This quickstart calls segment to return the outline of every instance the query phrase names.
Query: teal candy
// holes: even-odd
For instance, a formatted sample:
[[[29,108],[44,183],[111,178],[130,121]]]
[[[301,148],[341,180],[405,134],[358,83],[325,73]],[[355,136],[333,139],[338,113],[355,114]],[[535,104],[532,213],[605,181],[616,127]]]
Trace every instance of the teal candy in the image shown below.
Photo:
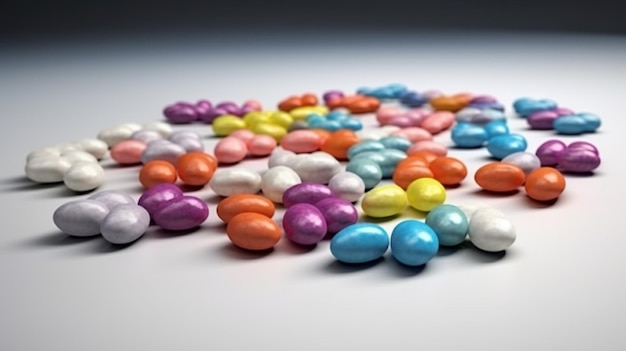
[[[359,142],[348,149],[347,154],[348,159],[352,159],[358,154],[368,151],[379,151],[385,149],[384,145],[378,141],[372,140],[365,140]]]
[[[437,235],[430,226],[420,221],[414,220],[405,220],[396,225],[392,232],[390,243],[392,256],[401,263],[410,266],[419,266],[425,264],[435,256],[438,251],[439,245],[439,241]]]
[[[559,106],[554,101],[547,99],[538,99],[526,98],[520,98],[514,101],[513,107],[517,114],[523,117],[526,117],[533,113],[540,111],[547,110],[555,109]]]
[[[359,120],[355,118],[346,118],[339,121],[341,125],[342,128],[349,129],[355,131],[357,131],[363,129],[363,123]]]
[[[325,120],[320,124],[320,128],[330,131],[336,131],[342,128],[340,121],[332,120]]]
[[[349,117],[346,113],[339,111],[332,111],[327,114],[326,118],[329,120],[336,121],[340,121],[349,118]]]
[[[333,256],[341,262],[354,264],[371,262],[382,257],[388,249],[389,245],[389,237],[384,228],[379,225],[371,223],[358,223],[347,226],[334,235],[330,243],[330,250]]]
[[[468,219],[462,210],[454,205],[445,204],[436,207],[428,213],[424,222],[431,227],[438,237],[440,245],[445,246],[452,246],[457,245],[463,242],[467,235],[469,227]]]
[[[360,158],[349,161],[346,167],[346,171],[354,173],[362,179],[366,189],[370,189],[374,187],[380,183],[383,177],[383,174],[380,166],[375,162],[371,160],[364,158]]]
[[[585,120],[583,117],[576,115],[567,115],[556,118],[553,123],[553,127],[558,134],[571,135],[578,135],[583,133],[586,131],[587,125]]]
[[[495,120],[484,125],[485,132],[487,133],[488,139],[489,139],[495,136],[509,134],[510,132],[508,126],[504,120]]]
[[[577,113],[576,116],[582,117],[585,122],[585,132],[594,132],[599,128],[601,124],[601,120],[597,115],[590,113],[583,112],[581,113]]]
[[[387,179],[392,176],[396,166],[399,162],[407,157],[406,153],[402,151],[394,149],[386,149],[386,148],[379,151],[367,151],[359,153],[350,160],[363,159],[368,159],[373,161],[377,163],[381,169],[383,178]]]
[[[406,138],[398,136],[390,136],[384,137],[378,141],[383,144],[387,149],[394,149],[406,152],[412,144],[411,141]]]
[[[459,123],[451,130],[451,138],[455,145],[460,148],[473,148],[482,147],[487,140],[488,139],[488,135],[484,127],[468,123]]]
[[[525,151],[527,147],[527,143],[526,139],[522,136],[518,134],[508,134],[504,135],[499,135],[489,139],[487,143],[487,149],[490,154],[496,159],[500,160],[507,156],[516,152]]]

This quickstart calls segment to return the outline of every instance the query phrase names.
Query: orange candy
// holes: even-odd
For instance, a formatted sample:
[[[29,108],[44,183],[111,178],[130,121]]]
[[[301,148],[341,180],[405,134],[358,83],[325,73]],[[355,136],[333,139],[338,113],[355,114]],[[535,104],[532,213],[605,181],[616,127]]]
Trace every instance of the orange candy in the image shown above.
[[[429,104],[437,111],[445,111],[456,112],[467,106],[469,101],[468,97],[464,94],[460,94],[453,96],[440,96],[430,99]]]
[[[428,166],[428,164],[440,156],[430,151],[423,150],[419,150],[411,153],[405,160],[410,160],[408,159],[416,158],[424,160],[426,162],[425,166]]]
[[[421,178],[433,178],[433,172],[429,168],[418,163],[413,164],[407,164],[403,166],[396,167],[392,176],[392,179],[395,184],[406,190],[411,183],[415,180]]]
[[[525,188],[527,195],[534,200],[543,201],[549,201],[558,198],[565,188],[566,184],[565,179],[561,172],[554,168],[550,167],[540,167],[530,172],[526,177]]]
[[[347,160],[347,152],[350,147],[358,143],[359,139],[355,132],[351,130],[344,129],[333,132],[322,145],[320,150],[328,153],[333,156],[338,160]]]
[[[174,184],[177,179],[177,169],[169,162],[161,160],[154,160],[144,164],[139,173],[139,181],[146,189],[158,184],[167,183]]]
[[[266,250],[276,246],[282,235],[282,231],[276,222],[262,214],[251,212],[245,212],[236,215],[229,221],[226,230],[228,237],[234,245],[247,250]]]
[[[461,183],[467,175],[468,171],[464,163],[458,159],[451,157],[443,156],[445,157],[439,157],[430,162],[429,167],[432,172],[434,178],[444,185],[456,185]]]
[[[194,152],[189,152],[180,157],[177,162],[176,169],[179,177],[185,184],[195,186],[201,186],[207,184],[211,179],[218,165],[217,160],[212,156],[200,151],[196,151]]]
[[[326,101],[326,105],[331,109],[344,108],[348,109],[351,113],[355,114],[375,112],[380,106],[380,102],[377,98],[370,96],[356,94],[354,95],[349,95],[342,97],[335,97],[330,99]]]
[[[318,103],[318,99],[316,95],[312,93],[306,93],[299,96],[297,95],[293,95],[279,102],[278,106],[279,110],[283,111],[288,112],[296,108],[306,106],[316,106]]]
[[[479,168],[476,172],[474,177],[477,184],[485,190],[496,192],[509,192],[517,189],[525,182],[525,173],[519,166],[512,164],[501,162],[491,162]]]
[[[216,212],[219,218],[226,223],[230,222],[232,218],[241,213],[249,212],[263,215],[269,218],[273,217],[275,210],[275,206],[273,202],[267,198],[263,196],[252,194],[235,194],[225,198],[219,202],[216,208]]]

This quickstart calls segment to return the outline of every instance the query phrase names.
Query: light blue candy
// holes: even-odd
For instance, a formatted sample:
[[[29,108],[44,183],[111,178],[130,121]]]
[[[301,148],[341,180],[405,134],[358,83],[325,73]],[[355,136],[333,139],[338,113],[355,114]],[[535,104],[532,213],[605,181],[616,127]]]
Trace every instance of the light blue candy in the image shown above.
[[[596,115],[591,113],[583,112],[581,113],[576,113],[576,116],[582,117],[585,121],[585,132],[594,132],[600,127],[601,123],[601,119]]]
[[[527,143],[526,139],[522,136],[518,134],[507,134],[503,135],[499,135],[489,139],[487,142],[487,149],[490,154],[495,158],[500,160],[509,155],[516,152],[525,151],[527,147]]]
[[[396,149],[401,151],[406,152],[412,144],[411,141],[403,137],[397,136],[388,136],[380,139],[379,142],[383,144],[385,148],[392,149]]]
[[[326,119],[329,120],[336,121],[340,121],[349,118],[349,114],[348,116],[345,112],[339,111],[332,111],[327,114]]]
[[[398,99],[402,96],[408,92],[408,88],[404,85],[399,83],[394,83],[387,85],[387,87],[386,88],[392,91],[392,97]]]
[[[363,180],[366,189],[370,189],[374,187],[380,183],[383,177],[383,174],[380,166],[375,162],[369,159],[365,158],[356,159],[350,160],[346,166],[346,171],[351,172],[359,176]]]
[[[361,130],[363,127],[363,123],[359,120],[355,118],[346,118],[340,121],[341,127],[347,129],[355,131]]]
[[[464,148],[473,148],[482,147],[488,139],[487,133],[483,127],[476,125],[468,123],[457,123],[451,132],[451,138],[457,147]]]
[[[440,245],[447,246],[453,246],[462,243],[466,238],[469,228],[469,223],[467,217],[461,209],[452,205],[444,204],[436,207],[427,214],[425,221],[425,223],[430,226],[437,235]]]
[[[339,121],[331,120],[326,120],[321,123],[319,128],[321,128],[330,131],[336,131],[342,128],[341,124]]]
[[[558,107],[555,101],[547,99],[538,99],[540,100],[529,98],[519,98],[514,101],[513,107],[517,114],[523,117],[526,117],[531,114],[539,111],[546,110],[554,109]]]
[[[421,221],[413,220],[405,220],[396,225],[392,232],[390,241],[391,251],[394,258],[403,264],[410,266],[417,266],[425,264],[435,256],[438,251],[439,245],[438,237],[431,227]]]
[[[345,263],[351,263],[355,264],[373,261],[382,257],[388,249],[389,245],[389,237],[384,228],[379,225],[371,223],[357,223],[348,226],[339,231],[331,240],[330,245],[330,250],[333,256],[338,260]]]
[[[567,115],[556,118],[553,123],[553,127],[558,134],[573,135],[578,135],[584,133],[586,130],[587,124],[584,118],[580,116],[576,115]]]
[[[488,138],[489,139],[495,136],[509,134],[510,132],[509,128],[505,121],[503,120],[497,120],[490,122],[483,126],[487,134]]]
[[[393,149],[388,149],[387,148],[377,151],[367,151],[359,153],[349,160],[364,159],[368,159],[376,162],[379,166],[382,172],[382,177],[385,179],[389,178],[392,176],[396,166],[399,162],[407,157],[406,153],[399,150]]]
[[[373,140],[363,140],[352,146],[348,149],[347,154],[348,159],[354,158],[357,154],[368,151],[379,151],[385,149],[385,146],[381,142]]]

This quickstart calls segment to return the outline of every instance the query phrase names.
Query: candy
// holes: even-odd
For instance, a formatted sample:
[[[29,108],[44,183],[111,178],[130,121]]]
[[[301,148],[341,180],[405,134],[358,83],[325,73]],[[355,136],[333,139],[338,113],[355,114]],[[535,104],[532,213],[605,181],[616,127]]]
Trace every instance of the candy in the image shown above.
[[[393,132],[389,135],[394,136],[398,136],[403,137],[407,139],[412,143],[424,140],[432,140],[433,138],[431,133],[422,128],[416,127],[409,127]]]
[[[149,143],[143,152],[141,156],[141,162],[144,164],[154,160],[163,160],[175,165],[179,157],[187,152],[183,147],[171,141],[167,140],[157,140]]]
[[[470,216],[468,235],[471,242],[479,249],[489,252],[497,252],[505,250],[511,246],[516,239],[516,231],[510,220],[506,218],[502,212],[491,208],[479,208]]]
[[[300,177],[303,182],[312,182],[324,184],[327,184],[334,175],[342,171],[343,167],[339,161],[332,156],[325,152],[318,152],[310,154],[301,154],[287,159],[285,165],[293,169]]]
[[[419,266],[425,264],[433,258],[438,251],[439,243],[438,237],[431,227],[424,223],[416,220],[404,220],[395,226],[391,234],[390,244],[392,256],[401,263],[408,266]]]
[[[553,100],[545,99],[536,99],[524,97],[525,98],[519,98],[514,101],[513,106],[516,113],[522,117],[526,117],[534,113],[545,110],[552,110],[557,108],[557,104]]]
[[[283,216],[282,222],[284,231],[287,238],[293,242],[303,245],[312,245],[322,240],[327,233],[327,224],[323,214],[318,208],[311,204],[307,203],[297,203],[287,208]]]
[[[247,142],[247,148],[250,154],[256,156],[267,156],[271,154],[276,147],[276,140],[272,137],[268,135],[256,135]]]
[[[164,110],[163,109],[163,114],[169,122],[176,124],[183,124],[190,123],[194,121],[198,120],[198,114],[194,106],[188,103],[182,102],[178,102],[171,105],[166,106]]]
[[[361,203],[361,207],[366,215],[377,218],[388,217],[400,214],[407,207],[407,193],[399,186],[395,184],[387,184],[377,186],[366,193]]]
[[[527,174],[541,166],[541,160],[535,154],[528,152],[517,152],[512,154],[511,154],[502,159],[502,162],[513,164],[519,167]]]
[[[358,222],[359,216],[356,208],[352,203],[343,199],[333,197],[329,197],[316,202],[314,205],[323,215],[327,225],[327,232],[333,235],[347,226]]]
[[[67,160],[71,163],[73,164],[80,161],[84,161],[97,163],[98,161],[94,156],[84,151],[80,150],[68,150],[60,153],[60,157],[61,157]]]
[[[531,129],[538,130],[549,130],[553,129],[554,123],[560,116],[556,111],[552,110],[543,110],[533,113],[527,117],[527,121]]]
[[[288,208],[296,204],[303,203],[314,204],[323,199],[326,198],[335,196],[331,189],[325,185],[317,183],[304,181],[304,182],[292,186],[284,191],[282,201],[285,207]]]
[[[527,147],[527,143],[526,139],[522,136],[518,134],[507,134],[505,135],[498,135],[493,137],[488,140],[487,145],[487,149],[490,154],[496,159],[500,160],[509,155],[516,152],[525,151]]]
[[[376,224],[370,223],[357,223],[345,227],[332,238],[330,244],[330,250],[333,256],[339,261],[354,264],[365,263],[376,260],[382,257],[388,249],[389,245],[389,237],[384,228]]]
[[[200,151],[195,151],[193,152],[189,152],[179,158],[176,165],[176,172],[178,176],[185,184],[193,186],[201,186],[206,184],[209,182],[217,168],[217,160],[212,156]]]
[[[454,246],[463,242],[467,235],[469,228],[469,223],[467,217],[461,209],[455,206],[445,204],[436,207],[429,212],[425,219],[425,223],[430,226],[437,235],[440,245],[447,246]]]
[[[102,222],[100,227],[100,231],[104,239],[113,244],[127,244],[137,240],[145,233],[150,223],[150,216],[144,208],[135,204],[122,204],[111,209]]]
[[[362,179],[366,189],[370,189],[374,187],[382,181],[383,175],[381,168],[377,163],[373,161],[366,158],[357,158],[350,161],[346,166],[346,171],[354,173]]]
[[[231,137],[239,139],[243,141],[247,145],[249,141],[253,139],[255,137],[255,133],[248,129],[239,129],[229,134],[229,137]]]
[[[272,201],[265,197],[259,195],[249,194],[237,194],[221,199],[216,208],[216,212],[218,216],[223,222],[228,223],[232,218],[241,213],[247,212],[250,213],[257,213],[265,216],[269,218],[272,218],[275,212],[275,207]]]
[[[394,171],[392,178],[393,182],[402,188],[406,190],[411,183],[415,180],[421,178],[434,178],[433,172],[426,166],[427,163],[419,157],[417,161],[416,158],[410,157],[406,160],[413,159],[409,161],[416,161],[411,163],[407,162],[400,162]]]
[[[110,152],[111,158],[120,164],[125,165],[130,165],[137,164],[141,163],[141,156],[143,152],[147,146],[143,141],[135,140],[125,140],[118,143],[111,148]]]
[[[155,131],[161,135],[161,137],[166,138],[172,133],[172,128],[170,124],[158,121],[154,121],[156,122],[149,122],[142,125],[141,130],[144,131]]]
[[[298,174],[289,167],[279,165],[271,168],[262,174],[261,186],[261,190],[264,196],[265,196],[270,200],[277,203],[283,203],[283,196],[286,190],[295,185],[301,183],[301,180]]]
[[[63,182],[69,189],[82,192],[92,190],[100,186],[104,181],[104,170],[101,165],[95,162],[85,161],[80,161],[75,163],[67,170],[63,176]]]
[[[561,156],[558,162],[558,168],[563,171],[573,173],[586,173],[594,171],[600,165],[601,161],[598,153],[588,149],[577,147],[572,148],[567,148]]]
[[[73,164],[68,160],[59,156],[52,156],[50,157],[34,157],[27,161],[25,168],[25,175],[31,180],[38,183],[54,183],[63,181],[64,175]]]
[[[397,135],[395,136],[389,136],[381,138],[379,141],[385,148],[390,149],[396,149],[401,151],[405,153],[412,144],[412,142],[406,138]]]
[[[592,144],[588,142],[582,141],[576,141],[578,142],[573,142],[568,145],[567,148],[568,150],[581,149],[585,149],[590,151],[596,154],[600,154],[597,148]]]
[[[432,108],[438,111],[443,111],[456,112],[467,106],[468,102],[453,96],[438,96],[430,99],[429,102]]]
[[[268,159],[268,168],[272,168],[281,165],[285,165],[288,163],[287,160],[292,157],[296,155],[295,153],[291,151],[285,150],[279,147],[274,150],[270,155]]]
[[[328,139],[323,142],[320,149],[325,152],[331,155],[339,160],[344,160],[348,159],[348,152],[352,146],[358,143],[359,139],[357,135],[351,130],[347,130],[339,130],[331,134]]]
[[[540,201],[549,201],[558,198],[565,188],[566,184],[565,179],[561,173],[557,169],[550,167],[541,167],[536,169],[535,169],[528,174],[524,185],[526,193],[532,199]]]
[[[346,153],[347,158],[351,160],[357,155],[363,152],[370,151],[380,151],[386,148],[386,146],[378,140],[363,140],[349,147]]]
[[[132,134],[129,140],[142,142],[142,143],[147,145],[149,143],[153,141],[159,140],[163,140],[164,138],[158,131],[152,130],[146,130],[142,129],[142,130],[137,131]]]
[[[215,136],[227,136],[231,133],[237,130],[246,128],[246,124],[242,119],[237,116],[226,114],[227,115],[222,115],[216,118],[212,121],[212,129]]]
[[[567,135],[578,135],[583,133],[586,131],[587,127],[586,121],[583,117],[575,115],[569,115],[560,117],[554,120],[553,127],[557,133]]]
[[[133,123],[124,123],[111,128],[105,129],[98,133],[97,138],[102,141],[106,143],[108,147],[112,147],[121,141],[129,139],[132,135],[135,132],[142,129],[141,125]]]
[[[246,169],[236,168],[226,169],[216,171],[209,183],[210,188],[217,194],[221,196],[229,196],[240,193],[244,193],[255,194],[261,190],[261,175],[254,171]]]
[[[455,121],[455,117],[454,113],[446,111],[438,111],[429,115],[421,122],[419,126],[434,135],[448,129],[453,125]]]
[[[459,123],[451,130],[451,138],[455,145],[460,148],[475,148],[482,147],[489,138],[488,134],[484,127],[468,123]]]
[[[235,246],[248,250],[267,250],[272,248],[279,242],[282,233],[280,227],[271,219],[262,214],[250,212],[244,212],[233,217],[228,223],[226,230],[227,235],[229,239]]]
[[[151,217],[153,217],[157,210],[166,203],[183,196],[183,191],[177,186],[172,184],[165,183],[156,185],[144,191],[138,200],[138,204],[147,210]]]
[[[525,182],[525,174],[523,169],[514,164],[502,162],[491,162],[480,167],[476,172],[474,176],[475,181],[479,186],[485,190],[495,192],[510,192],[519,188]]]
[[[246,156],[248,152],[247,146],[245,142],[238,138],[231,137],[227,137],[218,141],[214,148],[214,152],[215,156],[220,163],[224,163],[228,164],[237,163],[243,160]]]
[[[83,237],[96,235],[100,233],[100,226],[109,211],[106,205],[99,201],[87,199],[69,201],[62,205],[55,210],[53,214],[53,222],[61,231],[69,235],[74,236]]]
[[[280,145],[283,149],[297,153],[308,153],[316,151],[320,149],[322,141],[318,134],[310,130],[296,130],[289,133],[280,140]]]
[[[124,192],[116,190],[106,190],[95,193],[88,197],[88,199],[97,201],[102,203],[110,210],[119,205],[131,204],[135,204],[134,199],[128,194]]]
[[[102,159],[106,154],[108,150],[108,145],[103,141],[98,139],[92,138],[85,138],[77,141],[72,144],[79,150],[82,150],[89,153],[98,159]]]
[[[150,188],[158,184],[167,183],[175,183],[177,179],[177,171],[175,166],[170,162],[162,160],[153,160],[143,165],[139,172],[138,179],[144,188]]]
[[[178,196],[164,203],[153,213],[152,218],[157,225],[163,229],[176,231],[192,229],[199,226],[208,218],[209,212],[207,204],[199,198],[192,196]]]
[[[600,127],[601,123],[601,122],[600,118],[596,115],[591,113],[583,112],[581,113],[576,113],[576,116],[581,117],[584,121],[585,125],[584,132],[594,132]]]
[[[412,155],[420,151],[427,151],[435,154],[439,156],[446,156],[448,151],[447,146],[439,142],[432,140],[422,140],[424,141],[419,141],[413,144],[407,151],[407,155]]]
[[[328,186],[337,197],[350,202],[357,202],[365,192],[365,184],[361,178],[357,174],[347,171],[343,171],[333,176],[329,181]]]
[[[461,183],[467,175],[467,169],[464,163],[459,159],[451,157],[442,156],[437,158],[430,162],[428,166],[433,175],[432,177],[444,185],[456,185]]]
[[[554,166],[558,164],[560,158],[567,148],[566,144],[559,140],[552,139],[546,141],[539,146],[535,153],[540,160],[542,166]]]
[[[427,212],[444,203],[446,198],[446,192],[444,187],[438,180],[431,178],[419,178],[410,183],[406,190],[407,198],[409,205],[418,211]]]
[[[508,125],[503,121],[499,120],[495,121],[493,121],[488,123],[483,126],[484,129],[487,134],[488,138],[487,140],[491,139],[493,137],[500,135],[505,135],[510,133]]]

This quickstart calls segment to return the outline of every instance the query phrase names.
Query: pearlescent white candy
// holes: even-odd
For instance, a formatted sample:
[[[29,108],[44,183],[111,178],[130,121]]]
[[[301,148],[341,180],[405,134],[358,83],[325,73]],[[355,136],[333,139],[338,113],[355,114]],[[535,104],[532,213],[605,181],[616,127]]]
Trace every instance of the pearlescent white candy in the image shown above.
[[[189,138],[178,138],[174,143],[181,146],[182,147],[188,152],[195,151],[204,151],[204,146],[203,142],[199,139]]]
[[[28,162],[34,159],[39,158],[59,157],[61,153],[57,150],[53,148],[49,147],[46,148],[38,149],[33,151],[28,154],[26,158],[26,162]]]
[[[40,183],[54,183],[63,181],[65,173],[69,170],[72,165],[70,161],[64,158],[52,156],[53,157],[36,157],[27,162],[25,168],[25,174],[32,181]]]
[[[147,144],[153,141],[160,140],[164,139],[162,135],[157,131],[153,130],[140,130],[135,132],[131,135],[130,139],[140,141],[146,144]]]
[[[61,231],[69,235],[83,237],[96,235],[100,233],[101,223],[109,212],[109,209],[103,203],[93,200],[85,199],[68,202],[62,205],[55,210],[53,214],[53,222]]]
[[[523,170],[525,174],[529,174],[532,171],[542,166],[539,158],[533,153],[527,152],[521,151],[523,152],[516,152],[507,156],[500,161],[504,162],[517,165]]]
[[[229,169],[224,169],[215,173],[209,183],[210,188],[217,194],[223,196],[228,196],[241,193],[255,194],[259,192],[261,189],[262,178],[260,174],[254,171],[242,168],[233,168]]]
[[[103,130],[99,134],[98,132],[97,138],[105,142],[109,147],[113,147],[118,143],[124,140],[130,139],[131,135],[135,132],[142,129],[140,125],[133,123],[127,123]]]
[[[338,173],[331,178],[328,184],[329,188],[334,192],[336,196],[350,202],[357,202],[365,192],[365,185],[363,181],[359,176],[351,172],[343,171]]]
[[[271,168],[262,174],[261,190],[263,195],[272,201],[278,203],[282,203],[283,193],[291,186],[301,183],[301,180],[299,176],[295,171],[288,167],[279,165]]]
[[[63,176],[63,181],[68,188],[75,191],[87,191],[92,190],[100,186],[104,180],[104,171],[101,164],[92,162],[80,161],[75,163],[67,170]]]
[[[511,221],[500,211],[492,208],[484,207],[475,210],[471,216],[469,222],[469,230],[468,235],[471,242],[479,249],[490,252],[497,252],[505,250],[511,246],[516,239],[516,231]]]
[[[185,130],[181,130],[179,131],[175,131],[170,134],[167,139],[168,140],[172,142],[176,143],[180,140],[186,139],[190,139],[201,140],[201,138],[199,134],[192,131]]]
[[[136,204],[135,200],[127,193],[122,191],[116,190],[104,190],[91,195],[87,198],[89,199],[101,202],[110,210],[119,205],[132,204]]]
[[[62,153],[68,151],[76,150],[80,150],[78,146],[74,143],[59,143],[61,144],[56,144],[50,147],[60,153]]]
[[[289,159],[297,155],[294,152],[280,148],[276,148],[270,155],[268,159],[268,168],[272,168],[281,165],[286,165]]]
[[[140,238],[146,231],[150,224],[150,216],[144,208],[135,204],[123,204],[112,208],[103,220],[100,227],[100,231],[104,239],[113,244],[128,244]]]
[[[97,159],[101,159],[107,154],[108,150],[108,145],[104,141],[94,138],[84,138],[73,143],[78,149],[89,153]]]
[[[153,160],[163,160],[171,163],[175,165],[179,157],[185,154],[186,150],[181,146],[170,141],[166,140],[157,140],[148,144],[146,148],[143,152],[141,156],[141,162],[145,164]]]
[[[99,161],[93,155],[85,151],[79,150],[71,150],[61,153],[61,157],[65,158],[66,159],[71,163],[73,164],[80,161],[91,162],[97,163]]]
[[[303,182],[313,182],[323,184],[327,184],[333,176],[342,171],[342,167],[341,163],[331,156],[320,153],[314,154],[299,154],[286,160],[285,166],[293,169],[300,177]]]
[[[170,124],[163,122],[155,121],[157,122],[150,122],[143,124],[141,130],[148,131],[155,131],[159,133],[163,138],[167,138],[172,132],[172,128]]]

